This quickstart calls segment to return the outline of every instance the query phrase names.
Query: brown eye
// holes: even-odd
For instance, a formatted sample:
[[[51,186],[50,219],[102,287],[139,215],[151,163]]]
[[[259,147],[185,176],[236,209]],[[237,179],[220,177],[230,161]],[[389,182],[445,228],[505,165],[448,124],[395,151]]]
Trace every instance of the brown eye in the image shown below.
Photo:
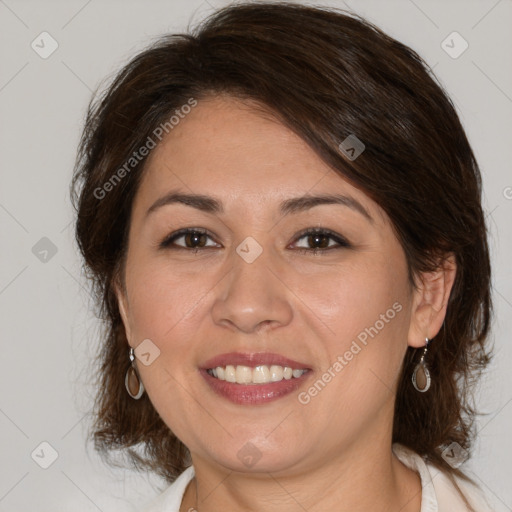
[[[186,246],[196,248],[196,244],[200,247],[204,247],[206,242],[207,235],[203,234],[205,233],[201,233],[191,232],[193,233],[188,233],[184,235],[182,235],[184,238]]]
[[[299,248],[299,251],[305,253],[320,253],[341,248],[349,248],[350,246],[349,242],[340,235],[328,230],[316,228],[317,229],[310,229],[302,233],[297,239],[298,240],[305,239],[306,248]],[[331,242],[335,242],[332,245]]]
[[[315,248],[327,248],[329,245],[329,238],[331,237],[321,234],[313,234],[311,235],[307,235],[307,240],[308,244],[315,245],[314,249]]]
[[[200,229],[182,229],[170,235],[161,242],[160,248],[185,249],[195,250],[212,247],[206,245],[207,239],[211,238],[207,233],[207,231]],[[184,244],[176,244],[176,241],[183,238]]]

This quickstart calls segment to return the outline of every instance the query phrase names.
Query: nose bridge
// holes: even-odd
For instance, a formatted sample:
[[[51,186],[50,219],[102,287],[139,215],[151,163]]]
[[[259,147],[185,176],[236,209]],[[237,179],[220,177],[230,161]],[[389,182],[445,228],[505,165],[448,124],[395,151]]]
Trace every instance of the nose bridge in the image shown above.
[[[287,288],[284,283],[279,277],[279,262],[273,257],[274,252],[270,247],[263,244],[270,243],[271,238],[264,233],[260,235],[248,236],[234,248],[230,257],[232,268],[224,282],[224,288],[215,301],[212,312],[215,323],[228,323],[245,332],[250,332],[268,323],[287,324],[291,318],[291,306],[288,302]]]

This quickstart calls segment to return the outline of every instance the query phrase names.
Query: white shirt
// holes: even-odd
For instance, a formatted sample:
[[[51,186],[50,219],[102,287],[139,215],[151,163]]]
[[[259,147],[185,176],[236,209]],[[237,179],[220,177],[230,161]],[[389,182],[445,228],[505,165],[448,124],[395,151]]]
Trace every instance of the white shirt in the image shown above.
[[[436,467],[428,463],[419,455],[401,444],[395,443],[392,447],[394,453],[402,463],[419,474],[422,487],[421,512],[467,512],[468,509],[455,488],[444,472],[439,471]],[[194,467],[190,466],[178,476],[176,480],[161,494],[146,507],[142,512],[178,512],[187,486],[195,475]],[[456,481],[468,500],[473,506],[477,512],[493,512],[484,495],[478,488],[456,477]]]

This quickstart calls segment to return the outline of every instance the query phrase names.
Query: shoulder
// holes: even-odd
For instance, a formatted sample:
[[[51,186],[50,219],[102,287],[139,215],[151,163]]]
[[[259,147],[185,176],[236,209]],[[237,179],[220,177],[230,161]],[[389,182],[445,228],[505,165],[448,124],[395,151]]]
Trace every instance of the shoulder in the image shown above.
[[[439,470],[433,466],[427,463],[427,466],[431,475],[439,504],[439,512],[448,512],[452,510],[468,510],[455,486],[445,473]],[[493,512],[486,497],[481,489],[470,482],[465,481],[458,477],[455,477],[455,481],[466,498],[468,502],[472,505],[476,512]]]
[[[469,512],[467,507],[454,484],[446,472],[440,470],[431,464],[427,462],[418,454],[406,447],[397,443],[393,444],[393,452],[405,465],[414,470],[420,475],[422,486],[422,491],[421,512]],[[471,504],[476,512],[493,512],[482,490],[476,486],[458,477],[454,477],[457,484],[469,503]]]
[[[190,466],[178,476],[178,478],[171,484],[159,495],[150,502],[141,512],[178,512],[187,486],[194,476],[194,467]]]

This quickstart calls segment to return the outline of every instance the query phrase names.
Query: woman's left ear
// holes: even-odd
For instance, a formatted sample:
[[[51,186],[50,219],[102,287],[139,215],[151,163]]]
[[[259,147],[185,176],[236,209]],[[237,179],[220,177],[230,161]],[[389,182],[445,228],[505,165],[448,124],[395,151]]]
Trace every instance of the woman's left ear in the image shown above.
[[[408,337],[408,345],[417,348],[425,346],[425,338],[431,339],[436,336],[443,324],[446,314],[448,302],[455,278],[457,270],[454,253],[450,254],[440,261],[436,271],[420,273],[416,280],[417,285],[413,292],[413,299],[411,313],[411,319]]]

